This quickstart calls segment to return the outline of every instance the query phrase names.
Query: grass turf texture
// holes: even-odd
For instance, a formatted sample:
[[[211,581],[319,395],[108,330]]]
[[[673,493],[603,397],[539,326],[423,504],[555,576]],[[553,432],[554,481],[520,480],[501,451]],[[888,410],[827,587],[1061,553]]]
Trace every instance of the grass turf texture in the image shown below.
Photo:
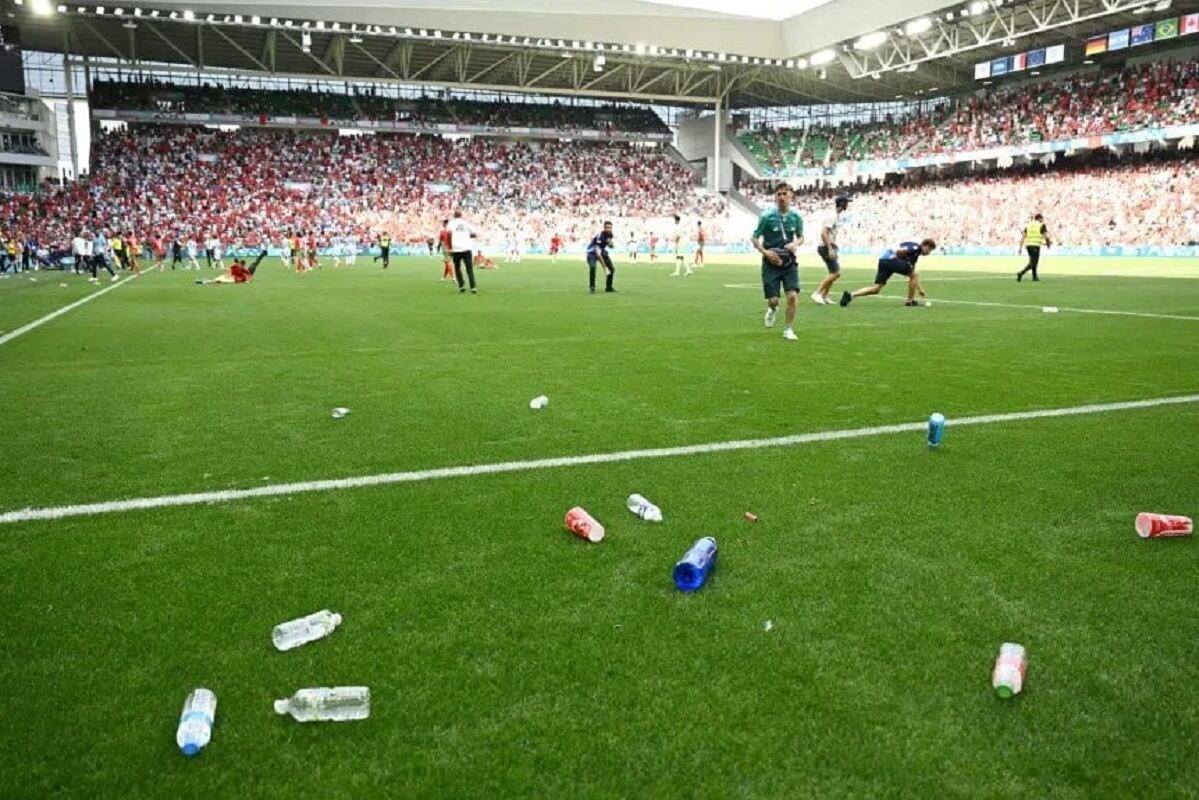
[[[359,796],[366,794],[600,796],[1193,796],[1199,777],[1194,540],[1141,542],[1131,529],[1137,510],[1196,513],[1197,406],[952,429],[936,454],[910,434],[770,450],[473,478],[0,528],[3,622],[0,786],[6,795]],[[916,421],[936,409],[955,416],[1194,393],[1199,387],[1199,322],[936,304],[937,298],[1199,315],[1199,283],[1189,280],[1053,276],[1029,286],[948,258],[926,272],[933,308],[905,309],[896,299],[863,300],[844,310],[801,303],[798,344],[761,329],[760,301],[753,267],[717,264],[688,279],[668,279],[669,264],[618,266],[619,296],[587,296],[583,264],[537,262],[480,274],[481,295],[464,297],[436,281],[440,262],[399,258],[387,273],[366,266],[297,278],[268,263],[253,286],[191,286],[194,273],[156,274],[132,283],[0,348],[0,391],[21,422],[7,426],[0,510],[296,480]],[[370,684],[374,711],[366,723],[303,726],[273,714],[269,702],[305,685]],[[15,328],[87,291],[73,279],[0,282],[0,330]],[[193,762],[177,754],[172,735],[185,693],[203,684],[220,698],[213,744]],[[326,606],[347,620],[331,638],[283,655],[270,648],[270,626]],[[705,533],[720,539],[721,555],[709,587],[681,596],[668,581],[673,560]],[[989,668],[1002,640],[1026,644],[1031,663],[1025,694],[1005,704],[989,692]],[[609,526],[605,542],[590,546],[562,529],[562,513],[579,502]],[[632,490],[660,503],[668,521],[647,526],[622,508]],[[837,288],[865,285],[873,272],[853,267]],[[528,411],[527,399],[546,392],[548,410]],[[329,419],[335,405],[353,409],[347,420]],[[821,273],[804,269],[805,291]]]

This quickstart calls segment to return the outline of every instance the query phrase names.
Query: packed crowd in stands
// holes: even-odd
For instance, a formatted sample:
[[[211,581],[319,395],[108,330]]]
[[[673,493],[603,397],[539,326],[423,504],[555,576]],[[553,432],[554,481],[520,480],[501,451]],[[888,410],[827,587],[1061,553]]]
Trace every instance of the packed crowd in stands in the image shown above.
[[[1034,212],[1043,212],[1057,245],[1087,247],[1110,245],[1199,245],[1199,154],[1176,149],[1120,158],[1105,151],[1056,160],[1050,167],[1039,165],[980,173],[972,172],[949,178],[932,175],[868,184],[849,190],[797,191],[797,209],[806,220],[819,220],[829,210],[834,194],[849,193],[854,199],[840,239],[844,245],[882,250],[901,239],[931,237],[946,247],[1015,247],[1021,230]],[[769,181],[740,187],[764,208],[772,202]]]
[[[89,98],[94,108],[176,113],[211,113],[262,116],[306,117],[334,121],[402,121],[426,125],[451,124],[508,128],[513,127],[550,128],[565,132],[591,130],[637,133],[669,134],[669,129],[652,110],[641,107],[606,105],[601,106],[499,101],[488,102],[462,99],[398,98],[378,93],[371,87],[348,93],[304,89],[274,90],[217,86],[212,84],[184,85],[150,80],[129,82],[95,81]]]
[[[837,126],[811,126],[806,130],[790,128],[762,128],[741,133],[740,139],[766,169],[777,173],[792,167],[822,167],[841,162],[930,155],[1199,122],[1199,57],[1177,61],[1163,61],[1114,69],[1095,69],[1044,82],[1019,84],[963,98],[944,108],[924,109],[914,115],[865,124],[847,123]]]
[[[482,242],[496,245],[513,235],[543,246],[557,233],[569,244],[588,240],[602,220],[615,220],[620,238],[634,231],[667,230],[674,214],[708,221],[711,238],[719,237],[725,202],[701,190],[693,173],[659,149],[605,142],[505,141],[480,137],[456,140],[424,135],[339,136],[332,133],[243,128],[229,133],[197,127],[143,125],[101,135],[92,144],[92,170],[88,180],[37,196],[13,195],[0,199],[0,231],[32,232],[53,245],[67,244],[80,229],[117,231],[144,239],[155,237],[201,240],[214,233],[228,246],[239,241],[249,247],[276,245],[287,235],[314,236],[322,247],[335,237],[354,237],[365,246],[384,233],[397,243],[419,244],[437,235],[442,220],[459,208],[483,233]]]

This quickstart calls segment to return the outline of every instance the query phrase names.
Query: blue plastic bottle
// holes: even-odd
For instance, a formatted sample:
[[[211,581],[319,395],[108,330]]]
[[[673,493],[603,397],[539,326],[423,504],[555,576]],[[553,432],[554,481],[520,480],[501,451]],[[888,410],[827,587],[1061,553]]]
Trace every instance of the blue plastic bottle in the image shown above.
[[[708,575],[715,563],[718,551],[717,541],[712,537],[705,537],[698,540],[675,566],[673,573],[673,579],[676,585],[680,590],[689,592],[697,590],[703,586]]]
[[[937,448],[941,442],[944,434],[946,420],[943,414],[939,413],[935,413],[930,416],[928,423],[927,441],[929,448]]]

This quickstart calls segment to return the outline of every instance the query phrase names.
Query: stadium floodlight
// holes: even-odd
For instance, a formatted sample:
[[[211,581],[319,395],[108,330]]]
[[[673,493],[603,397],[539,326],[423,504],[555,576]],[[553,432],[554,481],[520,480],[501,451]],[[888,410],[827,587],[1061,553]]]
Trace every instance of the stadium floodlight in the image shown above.
[[[636,55],[642,56],[646,54],[646,45],[642,43],[637,43],[635,46]]]
[[[627,53],[631,52],[632,49],[630,45],[626,44],[624,45],[623,46],[623,52]]]
[[[825,69],[821,69],[817,74],[818,74],[819,79],[824,80],[827,78],[827,72]]]
[[[244,19],[242,15],[238,14],[234,16],[234,24],[240,25],[243,24]]]
[[[363,41],[362,37],[356,34],[349,36],[348,41],[353,44],[361,44]]]
[[[907,35],[914,36],[926,32],[931,29],[933,23],[931,19],[927,17],[923,17],[909,21],[905,26],[904,30]]]
[[[105,11],[105,7],[103,6],[97,6],[96,9],[95,13],[100,16],[104,15]]]
[[[124,14],[124,10],[121,8],[115,8],[112,13],[116,16],[121,16]]]
[[[54,6],[51,5],[50,0],[32,0],[31,7],[33,13],[38,16],[49,16],[54,13]]]
[[[797,60],[796,65],[798,69],[806,69],[809,64],[808,60],[805,58],[801,58]]]
[[[813,66],[822,66],[832,62],[836,57],[835,51],[826,48],[811,55],[810,61]]]
[[[413,29],[409,28],[405,28],[405,35],[408,36],[413,36]]]
[[[308,53],[311,51],[312,39],[312,34],[305,30],[301,35],[301,48],[304,53]]]
[[[888,40],[888,36],[885,31],[877,31],[863,35],[856,40],[853,45],[856,50],[862,51],[875,49]]]
[[[1158,11],[1159,12],[1167,10],[1170,8],[1172,0],[1159,0],[1153,7],[1154,11]]]
[[[969,10],[972,15],[979,15],[985,13],[988,7],[985,0],[975,0],[969,5]]]
[[[786,64],[787,68],[794,68],[795,66],[795,61],[793,60],[787,60]]]
[[[433,33],[433,37],[438,39],[442,38],[442,32],[439,30],[434,30]]]
[[[214,23],[216,19],[215,15],[211,14],[208,14],[206,18],[207,22],[210,23]]]
[[[319,20],[315,22],[315,27],[319,30],[324,30],[326,26],[325,22]]]
[[[255,15],[251,17],[251,24],[256,26],[261,24],[261,16]]]
[[[67,6],[63,5],[59,5],[58,7],[57,5],[57,12],[60,13],[67,13],[68,10]]]
[[[195,12],[189,9],[183,11],[183,19],[190,22],[195,20]]]
[[[391,26],[389,30],[391,36],[398,36],[398,31],[396,27],[395,26]]]

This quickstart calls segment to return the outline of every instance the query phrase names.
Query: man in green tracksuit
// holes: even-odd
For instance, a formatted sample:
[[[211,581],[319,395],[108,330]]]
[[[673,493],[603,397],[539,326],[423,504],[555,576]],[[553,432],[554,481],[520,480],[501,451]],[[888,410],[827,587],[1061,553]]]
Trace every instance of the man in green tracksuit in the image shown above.
[[[774,327],[780,296],[780,285],[786,294],[787,303],[783,338],[790,341],[799,339],[793,329],[796,314],[799,285],[797,252],[803,241],[803,223],[799,215],[790,206],[793,191],[787,183],[779,183],[775,192],[776,207],[762,213],[752,237],[753,246],[762,256],[762,283],[767,306],[763,322],[767,328]]]

